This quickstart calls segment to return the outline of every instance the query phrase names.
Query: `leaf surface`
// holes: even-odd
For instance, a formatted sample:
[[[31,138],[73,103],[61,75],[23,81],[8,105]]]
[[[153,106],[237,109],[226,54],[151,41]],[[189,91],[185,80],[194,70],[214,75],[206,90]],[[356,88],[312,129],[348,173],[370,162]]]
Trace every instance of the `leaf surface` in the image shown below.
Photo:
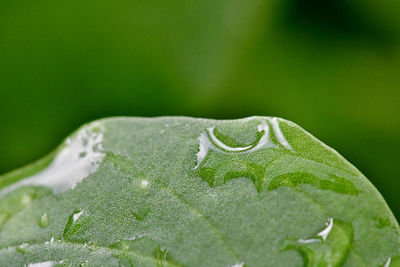
[[[256,266],[398,266],[400,251],[400,236],[398,224],[381,196],[363,175],[336,152],[319,141],[294,123],[282,119],[266,117],[253,117],[237,120],[221,121],[180,117],[158,118],[114,118],[101,120],[85,125],[67,139],[55,152],[37,163],[5,175],[0,180],[0,266],[58,266]]]

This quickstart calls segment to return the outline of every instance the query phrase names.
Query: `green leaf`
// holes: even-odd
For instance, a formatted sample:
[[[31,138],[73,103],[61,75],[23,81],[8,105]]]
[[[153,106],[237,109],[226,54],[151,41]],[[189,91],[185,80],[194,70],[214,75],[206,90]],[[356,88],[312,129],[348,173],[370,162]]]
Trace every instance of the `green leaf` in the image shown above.
[[[363,175],[336,152],[292,122],[277,118],[261,117],[222,121],[177,117],[153,118],[115,118],[100,120],[84,126],[72,135],[53,153],[37,163],[2,176],[0,182],[0,266],[35,266],[39,263],[45,266],[284,266],[400,266],[400,233],[399,226],[380,194]]]

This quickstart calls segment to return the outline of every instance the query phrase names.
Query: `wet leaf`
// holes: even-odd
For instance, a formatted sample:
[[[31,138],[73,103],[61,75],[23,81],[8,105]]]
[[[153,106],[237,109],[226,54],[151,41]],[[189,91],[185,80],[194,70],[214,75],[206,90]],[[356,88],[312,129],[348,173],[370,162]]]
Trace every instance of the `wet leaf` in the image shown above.
[[[35,164],[2,176],[0,182],[0,266],[35,266],[40,263],[44,266],[294,266],[397,266],[400,255],[400,235],[399,226],[382,197],[363,175],[336,152],[293,123],[282,119],[265,117],[254,117],[238,120],[222,121],[178,117],[152,118],[116,118],[100,120],[84,126],[72,135],[52,154]]]

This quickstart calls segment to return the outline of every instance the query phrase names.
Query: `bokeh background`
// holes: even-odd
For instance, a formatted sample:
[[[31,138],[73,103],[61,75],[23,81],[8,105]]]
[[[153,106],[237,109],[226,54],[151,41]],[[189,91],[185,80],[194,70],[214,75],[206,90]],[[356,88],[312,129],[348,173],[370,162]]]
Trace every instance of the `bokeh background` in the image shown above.
[[[260,115],[278,116],[294,121],[337,150],[364,173],[381,192],[400,220],[400,2],[396,0],[281,0],[167,0],[95,0],[36,0],[1,0],[0,5],[0,174],[21,166],[37,159],[52,150],[66,136],[83,123],[102,117],[119,115],[142,116],[181,115],[224,119]]]

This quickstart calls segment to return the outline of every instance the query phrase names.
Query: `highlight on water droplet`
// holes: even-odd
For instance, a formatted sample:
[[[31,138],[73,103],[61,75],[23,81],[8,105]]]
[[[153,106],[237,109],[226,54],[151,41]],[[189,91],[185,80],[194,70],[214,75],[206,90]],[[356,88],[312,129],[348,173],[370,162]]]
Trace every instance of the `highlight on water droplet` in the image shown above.
[[[34,197],[32,195],[28,194],[24,194],[21,199],[21,203],[23,206],[27,206],[27,205],[31,204],[34,199]]]
[[[72,216],[73,220],[73,223],[75,223],[83,213],[85,211],[83,210],[79,210],[77,211],[72,215],[73,217]]]
[[[52,238],[50,240],[45,242],[46,245],[54,243],[55,240],[54,237],[50,237]]]
[[[141,179],[140,185],[142,188],[146,188],[149,184],[149,181],[145,179],[143,179],[142,181]]]
[[[270,120],[271,124],[275,135],[279,143],[287,149],[292,150],[292,148],[284,136],[281,130],[279,125],[279,121],[278,118],[273,118],[271,119]]]
[[[326,228],[325,228],[316,235],[317,238],[305,239],[299,239],[298,242],[301,243],[305,244],[317,242],[320,242],[322,238],[322,241],[326,241],[327,238],[332,229],[333,225],[333,218],[329,218],[328,221],[327,223],[326,221]]]
[[[323,241],[326,241],[327,237],[331,231],[333,226],[333,218],[329,218],[327,223],[326,224],[326,228],[321,231],[316,235],[322,237]]]
[[[39,226],[43,228],[45,228],[49,226],[49,215],[46,213],[44,213],[39,219]]]
[[[383,266],[384,267],[389,267],[391,262],[391,257],[389,257],[385,262]]]

